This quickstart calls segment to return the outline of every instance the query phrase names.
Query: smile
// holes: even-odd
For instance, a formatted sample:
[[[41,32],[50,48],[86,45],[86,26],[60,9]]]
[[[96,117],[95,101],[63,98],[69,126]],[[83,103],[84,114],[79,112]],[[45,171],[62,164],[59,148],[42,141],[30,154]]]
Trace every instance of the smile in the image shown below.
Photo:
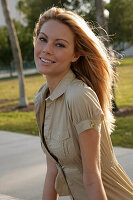
[[[56,63],[53,61],[47,60],[43,58],[40,57],[40,60],[46,63]]]

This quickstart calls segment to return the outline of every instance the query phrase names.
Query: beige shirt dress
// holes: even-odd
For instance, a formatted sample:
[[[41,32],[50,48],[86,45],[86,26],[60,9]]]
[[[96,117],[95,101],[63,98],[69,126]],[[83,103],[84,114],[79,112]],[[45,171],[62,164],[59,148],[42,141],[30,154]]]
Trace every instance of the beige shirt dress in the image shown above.
[[[89,200],[88,196],[83,183],[83,170],[79,145],[78,135],[89,128],[93,128],[101,133],[101,165],[102,179],[103,183],[108,199],[109,200],[133,200],[133,184],[117,161],[114,153],[110,137],[104,120],[104,116],[97,97],[95,92],[83,82],[75,77],[75,75],[70,69],[64,77],[57,86],[51,95],[47,98],[48,88],[47,83],[42,86],[39,91],[36,95],[34,100],[36,117],[41,139],[41,143],[44,153],[52,159],[56,161],[58,172],[55,182],[55,188],[59,196],[70,196],[74,200]]]

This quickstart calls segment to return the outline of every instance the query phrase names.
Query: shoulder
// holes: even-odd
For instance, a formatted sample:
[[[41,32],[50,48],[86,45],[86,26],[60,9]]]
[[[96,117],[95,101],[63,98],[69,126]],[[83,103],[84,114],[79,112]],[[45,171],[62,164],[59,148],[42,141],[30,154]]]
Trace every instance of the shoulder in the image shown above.
[[[38,98],[40,95],[44,93],[47,88],[47,82],[41,86],[38,91],[34,96],[34,99]]]
[[[66,99],[68,102],[75,101],[79,101],[80,99],[82,100],[86,98],[87,99],[91,99],[95,100],[94,99],[99,102],[98,98],[94,90],[83,82],[82,80],[76,79],[73,81],[72,82],[68,88],[66,92]]]
[[[98,131],[100,130],[100,123],[104,116],[99,100],[94,90],[85,84],[83,81],[75,79],[70,85],[67,90],[66,93],[66,101],[67,107],[69,111],[72,118],[72,120],[77,131],[79,133],[83,132],[83,131],[88,129],[91,127]]]

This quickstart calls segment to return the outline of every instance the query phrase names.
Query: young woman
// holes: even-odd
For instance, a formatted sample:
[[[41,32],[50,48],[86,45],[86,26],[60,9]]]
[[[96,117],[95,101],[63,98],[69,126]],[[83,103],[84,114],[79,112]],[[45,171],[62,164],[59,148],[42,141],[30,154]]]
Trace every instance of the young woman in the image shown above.
[[[40,89],[35,98],[35,109],[37,122],[40,133],[42,147],[46,155],[47,163],[47,172],[44,185],[43,200],[56,200],[60,196],[69,196],[74,200],[129,200],[133,199],[133,185],[117,161],[115,157],[110,138],[110,134],[113,127],[114,119],[111,112],[111,86],[113,78],[113,73],[110,59],[103,45],[95,35],[85,21],[79,16],[71,12],[64,9],[53,7],[41,15],[35,27],[34,44],[34,54],[36,66],[39,72],[46,76],[47,82]]]

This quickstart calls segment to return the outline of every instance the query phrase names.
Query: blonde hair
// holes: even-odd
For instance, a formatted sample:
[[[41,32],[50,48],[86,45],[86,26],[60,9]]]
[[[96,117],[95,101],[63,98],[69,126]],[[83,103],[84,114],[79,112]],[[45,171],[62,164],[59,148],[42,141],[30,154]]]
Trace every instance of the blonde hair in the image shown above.
[[[109,53],[108,52],[103,44],[98,37],[96,37],[92,30],[84,20],[83,18],[76,14],[70,11],[60,8],[53,7],[42,14],[41,14],[37,23],[35,27],[34,34],[34,44],[39,34],[41,28],[44,23],[51,19],[57,20],[68,26],[73,32],[75,36],[75,52],[78,52],[80,55],[79,59],[74,63],[72,63],[71,68],[74,73],[75,73],[77,78],[82,80],[83,81],[95,91],[97,95],[102,109],[104,113],[104,117],[109,131],[110,133],[113,128],[114,118],[112,114],[112,92],[113,70],[112,65]]]

